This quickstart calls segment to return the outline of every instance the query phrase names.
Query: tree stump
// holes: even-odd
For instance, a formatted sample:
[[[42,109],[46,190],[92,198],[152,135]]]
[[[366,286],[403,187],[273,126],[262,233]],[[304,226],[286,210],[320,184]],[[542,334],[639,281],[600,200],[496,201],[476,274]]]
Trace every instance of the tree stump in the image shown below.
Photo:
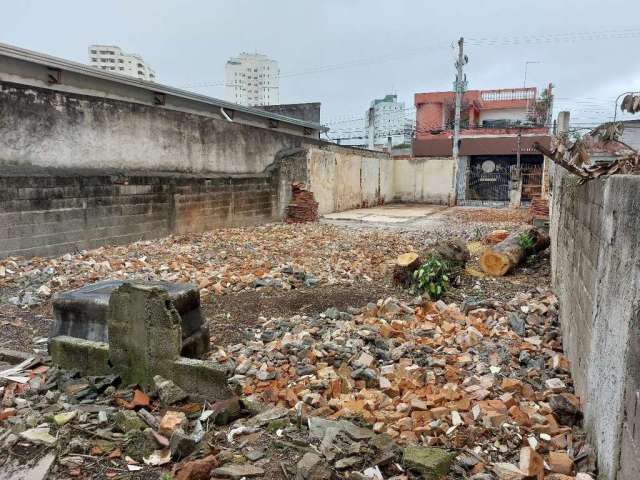
[[[393,273],[393,279],[395,283],[406,287],[411,283],[412,275],[415,270],[421,265],[421,261],[418,254],[414,252],[408,252],[401,255],[397,258],[395,267]]]

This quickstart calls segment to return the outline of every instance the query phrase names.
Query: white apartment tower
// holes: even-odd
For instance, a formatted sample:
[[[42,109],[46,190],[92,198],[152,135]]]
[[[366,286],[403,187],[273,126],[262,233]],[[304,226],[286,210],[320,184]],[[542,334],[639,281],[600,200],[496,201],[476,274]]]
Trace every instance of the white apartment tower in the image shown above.
[[[383,98],[373,100],[371,104],[371,109],[373,109],[373,117],[374,145],[387,145],[389,136],[392,140],[392,146],[403,144],[407,142],[407,128],[405,116],[405,103],[397,101],[397,95],[387,95]],[[365,126],[368,136],[369,128],[369,110],[365,114]]]
[[[279,105],[279,70],[278,63],[261,54],[252,54],[243,52],[239,56],[230,58],[225,64],[225,99],[234,103],[247,106]]]
[[[121,48],[111,45],[91,45],[88,49],[90,66],[100,69],[129,76],[148,81],[155,81],[155,71],[143,59],[140,55],[127,53],[123,52]]]

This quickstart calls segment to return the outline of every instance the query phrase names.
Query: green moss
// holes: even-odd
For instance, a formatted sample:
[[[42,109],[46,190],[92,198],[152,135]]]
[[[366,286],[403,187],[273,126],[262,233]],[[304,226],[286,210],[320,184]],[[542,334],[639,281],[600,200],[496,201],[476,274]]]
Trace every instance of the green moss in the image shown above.
[[[449,471],[452,463],[456,456],[456,454],[443,449],[430,447],[406,447],[403,452],[403,462],[404,466],[421,474],[423,479],[428,480],[439,480],[445,477]]]

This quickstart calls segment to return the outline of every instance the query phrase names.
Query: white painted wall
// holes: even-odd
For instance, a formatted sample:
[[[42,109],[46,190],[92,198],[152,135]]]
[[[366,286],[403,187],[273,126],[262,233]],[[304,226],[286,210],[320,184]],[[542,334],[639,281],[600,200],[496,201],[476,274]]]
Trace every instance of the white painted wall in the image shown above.
[[[523,122],[527,120],[527,112],[526,108],[515,108],[511,109],[505,109],[485,110],[481,110],[479,119],[481,124],[485,120],[512,120],[516,121],[519,120]]]
[[[445,157],[439,158],[423,157],[425,158],[401,159],[393,159],[394,201],[421,202],[439,204],[448,204],[453,186],[453,159]]]

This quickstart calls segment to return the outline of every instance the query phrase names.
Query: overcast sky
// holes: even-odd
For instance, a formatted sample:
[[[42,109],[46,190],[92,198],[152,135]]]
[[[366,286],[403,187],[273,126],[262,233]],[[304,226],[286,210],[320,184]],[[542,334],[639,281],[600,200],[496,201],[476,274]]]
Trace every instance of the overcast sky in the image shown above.
[[[556,109],[571,109],[573,123],[604,121],[612,114],[615,95],[628,90],[640,90],[640,25],[640,2],[617,0],[542,0],[535,2],[520,0],[458,0],[454,2],[407,0],[189,0],[176,1],[148,0],[108,1],[22,0],[2,2],[0,9],[0,41],[76,61],[87,62],[87,46],[92,43],[116,44],[127,51],[139,53],[155,68],[160,82],[223,98],[223,87],[193,87],[197,85],[222,82],[225,60],[243,51],[257,51],[278,60],[281,72],[280,101],[284,103],[321,101],[323,122],[332,122],[334,129],[361,128],[361,120],[350,123],[343,120],[361,118],[372,99],[394,92],[410,107],[416,92],[451,89],[454,76],[454,51],[451,46],[461,35],[466,38],[469,61],[466,72],[470,90],[523,86],[525,61],[541,62],[528,66],[527,85],[542,88],[551,82],[555,85]],[[310,71],[314,73],[285,76]]]

